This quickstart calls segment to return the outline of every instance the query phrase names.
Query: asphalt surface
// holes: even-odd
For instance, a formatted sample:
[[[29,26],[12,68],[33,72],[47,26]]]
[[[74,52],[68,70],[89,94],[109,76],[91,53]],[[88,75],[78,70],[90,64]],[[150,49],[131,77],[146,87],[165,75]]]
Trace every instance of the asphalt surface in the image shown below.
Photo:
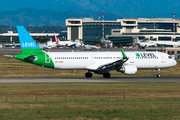
[[[180,76],[176,77],[163,77],[159,78],[155,77],[117,77],[107,78],[97,77],[89,78],[77,77],[75,78],[76,77],[64,78],[66,77],[58,78],[0,78],[0,83],[83,83],[100,82],[98,83],[105,82],[180,82]]]

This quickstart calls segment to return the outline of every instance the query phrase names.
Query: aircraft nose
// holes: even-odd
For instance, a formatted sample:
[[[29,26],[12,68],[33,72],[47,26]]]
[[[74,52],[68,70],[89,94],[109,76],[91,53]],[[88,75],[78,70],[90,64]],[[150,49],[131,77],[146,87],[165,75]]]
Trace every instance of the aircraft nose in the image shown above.
[[[177,65],[177,61],[175,60],[173,60],[171,64],[172,66],[176,66]]]
[[[174,64],[177,65],[177,61],[175,60],[174,59]]]

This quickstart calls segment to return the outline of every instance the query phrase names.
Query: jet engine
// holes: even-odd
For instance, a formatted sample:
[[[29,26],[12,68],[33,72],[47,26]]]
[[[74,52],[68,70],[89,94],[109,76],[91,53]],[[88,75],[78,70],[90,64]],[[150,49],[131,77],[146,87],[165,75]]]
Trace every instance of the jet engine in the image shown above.
[[[123,72],[121,73],[132,75],[132,74],[136,74],[137,70],[137,67],[134,65],[125,65],[124,67],[123,65],[121,69],[117,69],[118,72]]]

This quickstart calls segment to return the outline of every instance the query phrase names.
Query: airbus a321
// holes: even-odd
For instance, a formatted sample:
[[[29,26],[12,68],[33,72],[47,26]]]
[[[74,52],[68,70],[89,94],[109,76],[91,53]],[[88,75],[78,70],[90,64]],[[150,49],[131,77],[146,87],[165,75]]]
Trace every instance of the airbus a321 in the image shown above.
[[[136,42],[133,46],[133,48],[137,45],[140,47],[144,47],[142,48],[153,46],[157,46],[157,43],[153,42],[154,41],[144,42],[140,42],[139,38],[138,37],[137,35],[136,37]]]
[[[124,52],[121,47],[119,52],[48,52],[42,51],[27,31],[23,26],[18,26],[17,28],[21,47],[22,53],[23,54],[16,54],[15,56],[9,55],[5,55],[10,57],[14,57],[17,59],[27,62],[45,67],[64,70],[86,70],[88,71],[85,75],[86,78],[91,78],[92,76],[92,72],[99,74],[102,74],[104,78],[110,78],[110,75],[111,76],[109,72],[112,70],[116,70],[125,74],[136,74],[137,70],[140,69],[156,69],[157,71],[157,77],[160,77],[159,70],[163,68],[169,68],[174,66],[178,63],[171,56],[165,53],[157,52]]]

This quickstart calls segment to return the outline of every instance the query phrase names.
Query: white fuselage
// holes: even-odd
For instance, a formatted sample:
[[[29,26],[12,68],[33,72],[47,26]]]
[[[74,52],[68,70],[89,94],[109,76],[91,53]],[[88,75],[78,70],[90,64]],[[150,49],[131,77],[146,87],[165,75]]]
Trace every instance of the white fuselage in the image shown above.
[[[140,42],[140,44],[139,42],[140,46],[145,47],[156,46],[156,43],[150,42]]]
[[[179,47],[180,46],[180,42],[167,41],[151,41],[157,44],[164,45],[170,45]]]
[[[47,52],[47,53],[51,58],[53,61],[55,70],[56,69],[87,69],[89,65],[90,66],[98,66],[115,62],[116,61],[122,59],[122,55],[121,52]],[[172,57],[167,54],[158,52],[125,52],[125,53],[128,58],[128,60],[122,65],[134,65],[139,69],[154,69],[167,68],[175,66],[178,63]]]

